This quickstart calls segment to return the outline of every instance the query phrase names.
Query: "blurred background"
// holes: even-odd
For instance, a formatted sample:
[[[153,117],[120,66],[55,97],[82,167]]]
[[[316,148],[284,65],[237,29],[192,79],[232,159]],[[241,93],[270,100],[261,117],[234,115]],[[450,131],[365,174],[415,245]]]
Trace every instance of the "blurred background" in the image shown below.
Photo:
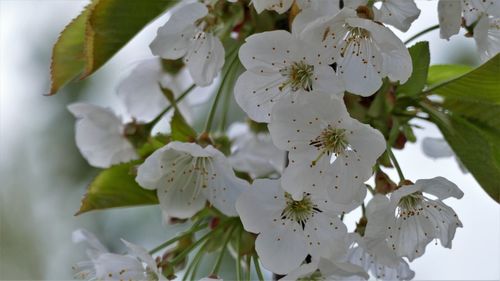
[[[115,89],[123,70],[138,60],[151,57],[148,46],[154,37],[157,28],[166,21],[166,15],[156,20],[134,39],[107,64],[88,79],[71,85],[52,97],[42,96],[48,92],[51,48],[61,30],[86,5],[88,1],[68,0],[62,1],[48,0],[40,1],[0,0],[0,239],[0,279],[72,279],[71,265],[86,259],[83,246],[71,243],[71,232],[77,228],[84,227],[96,233],[111,250],[121,250],[120,238],[151,248],[167,239],[177,229],[163,224],[158,206],[103,211],[74,216],[86,187],[98,171],[89,166],[80,155],[74,143],[74,119],[66,109],[67,104],[79,100],[110,107],[120,112],[121,105],[115,94]],[[422,154],[420,141],[424,136],[439,137],[441,133],[432,125],[420,122],[424,129],[415,131],[420,142],[407,145],[405,150],[396,152],[405,174],[409,179],[429,178],[441,175],[455,182],[466,193],[462,200],[451,199],[446,202],[455,209],[465,227],[457,230],[452,251],[430,243],[426,255],[410,264],[416,272],[415,280],[500,280],[500,208],[479,186],[470,174],[462,174],[454,159],[432,160]],[[458,35],[447,41],[439,39],[437,30],[420,39],[430,41],[432,64],[457,63],[479,65],[473,40]],[[407,34],[396,33],[406,39],[421,30],[437,23],[436,1],[416,1],[423,13]],[[354,215],[346,218],[351,230],[358,218]]]

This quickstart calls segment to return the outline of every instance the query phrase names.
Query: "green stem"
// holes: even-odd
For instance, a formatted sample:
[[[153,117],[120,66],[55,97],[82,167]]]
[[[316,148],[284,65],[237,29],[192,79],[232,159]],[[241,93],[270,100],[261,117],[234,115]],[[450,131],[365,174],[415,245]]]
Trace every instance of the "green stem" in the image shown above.
[[[169,110],[176,106],[176,104],[184,99],[187,95],[189,93],[197,86],[194,84],[191,85],[191,86],[182,93],[181,94],[176,100],[175,98],[175,105],[170,104],[170,105],[165,108],[157,117],[148,123],[147,122],[147,127],[151,129],[153,128],[156,123],[158,123]]]
[[[432,26],[416,34],[408,39],[404,42],[405,45],[409,43],[419,37],[431,31],[435,30],[439,28],[439,24]]]
[[[253,257],[254,265],[259,281],[264,281],[264,279],[260,266],[258,258],[256,254],[254,254]]]
[[[174,243],[179,240],[183,237],[185,236],[196,232],[207,227],[209,223],[201,224],[201,220],[200,222],[195,223],[189,230],[171,239],[170,239],[151,250],[149,252],[151,255],[168,246]]]
[[[210,132],[217,108],[221,94],[222,94],[225,83],[227,83],[227,79],[229,75],[229,73],[233,67],[234,63],[238,56],[237,57],[237,51],[235,56],[235,50],[231,50],[231,54],[227,56],[231,58],[231,59],[229,63],[227,73],[224,73],[224,77],[223,77],[216,94],[214,100],[214,101],[210,109],[207,120],[205,124],[203,132]]]
[[[237,258],[235,259],[236,261],[236,280],[238,281],[242,280],[241,275],[241,257],[240,253],[241,245],[241,239],[242,229],[239,229],[236,239],[236,252]]]
[[[403,174],[399,164],[395,156],[392,151],[392,146],[396,140],[399,133],[399,123],[396,119],[392,119],[394,120],[393,125],[389,134],[389,137],[387,143],[387,151],[392,162],[398,173],[400,180],[401,181],[405,180],[405,178]]]
[[[405,180],[405,178],[403,174],[399,164],[395,156],[392,151],[391,147],[388,146],[387,149],[390,158],[392,162],[398,173],[400,180],[401,181]]]
[[[221,249],[221,251],[214,265],[214,267],[212,270],[212,275],[217,276],[222,262],[223,257],[226,251],[227,246],[232,237],[231,236],[233,232],[236,228],[236,226],[232,226],[229,230],[226,235],[225,240]]]
[[[178,263],[184,259],[190,252],[196,248],[206,240],[211,237],[215,233],[219,231],[211,231],[206,234],[199,239],[188,247],[177,256],[173,259],[171,260],[171,264],[174,265]]]
[[[365,216],[366,214],[366,208],[364,203],[361,204],[362,212],[362,216]]]
[[[200,263],[202,259],[206,252],[205,253],[205,249],[207,246],[209,241],[208,240],[199,248],[201,249],[197,252],[192,261],[188,267],[185,272],[182,280],[185,281],[189,279],[189,280],[193,280],[196,276],[197,270]]]
[[[367,184],[365,185],[372,195],[376,194],[375,193],[375,190],[369,185]]]
[[[246,278],[244,278],[248,281],[252,280],[251,279],[251,257],[252,256],[248,255],[246,257],[246,265],[247,269],[246,274]]]

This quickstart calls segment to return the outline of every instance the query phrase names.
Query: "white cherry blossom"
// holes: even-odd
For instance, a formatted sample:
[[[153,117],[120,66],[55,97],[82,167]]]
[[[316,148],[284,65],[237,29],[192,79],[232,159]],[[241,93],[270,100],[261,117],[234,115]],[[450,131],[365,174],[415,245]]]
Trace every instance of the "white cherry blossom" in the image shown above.
[[[385,242],[385,237],[360,237],[357,233],[349,234],[351,240],[351,244],[348,253],[348,260],[352,263],[360,266],[371,273],[377,280],[412,280],[415,274],[403,258],[397,257]],[[368,213],[369,217],[372,214]],[[353,280],[351,277],[349,280]]]
[[[122,120],[109,109],[90,104],[80,103],[75,103],[68,106],[68,109],[77,119],[75,131],[75,137],[77,146],[83,156],[91,166],[102,168],[106,168],[112,165],[138,159],[138,156],[133,146],[126,138],[126,127]]]
[[[332,201],[349,211],[358,206],[362,201],[367,191],[363,183],[372,175],[372,167],[378,158],[384,151],[386,146],[384,138],[380,132],[350,117],[342,100],[336,99],[324,94],[318,93],[305,99],[295,102],[290,99],[284,99],[274,107],[272,119],[268,127],[274,142],[278,148],[289,151],[290,164],[285,170],[282,178],[283,188],[297,200],[301,198],[303,192],[309,192],[310,190],[326,188]]]
[[[124,103],[128,113],[137,121],[141,123],[146,123],[151,121],[159,115],[169,104],[160,87],[169,88],[175,94],[180,92],[180,86],[173,77],[163,72],[161,62],[158,58],[139,61],[133,68],[128,75],[121,80],[117,88],[117,95]]]
[[[77,243],[86,242],[90,248],[87,251],[90,261],[79,262],[73,269],[77,272],[75,276],[80,279],[95,280],[165,280],[165,279],[158,268],[154,259],[143,247],[133,244],[122,239],[122,241],[128,249],[128,254],[118,254],[110,253],[104,245],[91,233],[83,229],[80,229],[73,232],[73,242]]]
[[[228,130],[228,135],[232,142],[231,150],[232,152],[228,159],[234,169],[248,173],[253,177],[265,177],[276,173],[280,174],[284,166],[285,152],[277,148],[273,143],[271,137],[268,133],[258,133],[252,132],[247,124],[241,123],[233,123]]]
[[[235,98],[237,102],[250,118],[258,122],[269,122],[272,108],[283,96],[290,96],[296,99],[306,95],[313,95],[316,90],[322,90],[335,95],[341,96],[344,91],[344,87],[335,74],[333,68],[328,65],[327,58],[323,58],[317,50],[286,31],[277,30],[253,35],[247,38],[245,43],[240,47],[239,54],[240,61],[247,70],[238,79],[235,86]]]
[[[224,65],[225,53],[223,46],[219,38],[207,30],[211,28],[207,22],[203,20],[208,14],[208,10],[206,6],[200,3],[191,3],[182,7],[174,13],[164,26],[160,27],[156,37],[150,45],[151,50],[153,54],[166,59],[178,59],[183,57],[185,62],[194,81],[199,86],[207,86],[211,84]]]
[[[475,27],[474,26],[473,36],[480,54],[481,60],[485,61],[491,58],[500,53],[500,17],[493,17],[483,16],[477,23]],[[500,3],[500,1],[497,2]]]
[[[248,186],[247,182],[236,177],[226,157],[219,151],[211,146],[203,147],[193,143],[185,143],[174,141],[157,150],[139,166],[136,181],[145,189],[156,189],[162,210],[166,215],[178,218],[189,218],[204,207],[207,200],[219,210],[227,216],[237,216],[234,204],[239,194]]]
[[[306,193],[300,201],[294,201],[280,186],[279,180],[256,179],[250,189],[240,195],[236,203],[236,208],[245,229],[250,232],[258,234],[255,244],[255,248],[264,267],[277,274],[286,274],[299,267],[305,258],[309,255],[314,259],[321,257],[340,256],[345,254],[346,248],[345,238],[346,228],[335,212],[331,211],[328,207],[328,201],[322,194]]]
[[[426,247],[433,239],[439,239],[444,247],[451,248],[452,243],[457,227],[463,227],[454,210],[441,201],[449,197],[461,198],[464,194],[456,185],[442,177],[437,177],[432,179],[422,179],[411,185],[404,185],[392,193],[389,201],[385,196],[377,195],[372,199],[367,207],[368,212],[378,213],[368,219],[366,230],[372,237],[379,236],[387,236],[387,243],[397,256],[406,257],[411,261],[423,255]],[[423,193],[435,196],[435,200],[430,198]]]
[[[406,82],[412,72],[412,64],[410,55],[404,44],[391,30],[377,22],[367,19],[358,17],[357,12],[350,8],[344,8],[334,16],[321,17],[307,25],[300,33],[300,37],[306,41],[316,45],[322,50],[321,56],[328,59],[327,63],[337,63],[337,75],[343,80],[347,91],[363,96],[369,96],[376,92],[382,84],[382,78],[387,77],[392,81]]]

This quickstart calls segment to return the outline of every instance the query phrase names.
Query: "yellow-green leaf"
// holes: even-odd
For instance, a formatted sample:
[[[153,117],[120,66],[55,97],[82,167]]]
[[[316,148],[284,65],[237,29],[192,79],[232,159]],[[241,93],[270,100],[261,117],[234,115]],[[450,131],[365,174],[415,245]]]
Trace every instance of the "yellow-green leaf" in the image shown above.
[[[85,50],[85,68],[84,77],[93,73],[105,63],[113,56],[142,29],[150,22],[165,11],[179,2],[179,0],[99,0],[93,9],[91,14],[87,23]]]
[[[92,8],[96,1],[93,1],[93,3],[89,5],[74,19],[67,25],[61,33],[53,48],[50,73],[51,75],[51,86],[48,94],[51,95],[55,94],[58,90],[82,73],[85,64],[84,51],[85,30],[86,22]]]
[[[137,184],[135,180],[135,166],[139,164],[138,161],[129,163],[116,165],[105,170],[99,173],[97,177],[90,184],[87,191],[82,200],[80,208],[76,215],[95,210],[99,210],[120,207],[127,207],[145,205],[158,204],[158,199],[155,191],[144,189]]]

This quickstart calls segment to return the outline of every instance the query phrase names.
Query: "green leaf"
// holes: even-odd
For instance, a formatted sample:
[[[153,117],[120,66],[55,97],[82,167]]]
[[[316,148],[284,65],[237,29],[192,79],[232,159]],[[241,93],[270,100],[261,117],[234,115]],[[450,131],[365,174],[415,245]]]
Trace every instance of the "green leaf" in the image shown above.
[[[434,65],[430,67],[428,72],[427,85],[431,87],[435,86],[443,82],[455,79],[474,69],[470,66],[462,65]]]
[[[158,204],[158,199],[155,191],[143,189],[136,183],[134,169],[139,162],[135,161],[130,163],[116,165],[101,172],[90,184],[87,191],[82,200],[80,210],[75,214],[77,215],[91,211],[120,207],[126,207],[144,205]]]
[[[426,41],[422,42],[418,42],[413,46],[409,48],[409,52],[412,59],[413,71],[409,79],[404,84],[399,86],[396,91],[396,96],[415,96],[419,94],[425,86],[427,79],[430,60],[429,43]]]
[[[459,66],[442,69],[444,73],[430,73],[429,77],[436,83],[438,77],[443,81],[433,88],[433,92],[444,97],[443,107],[455,113],[467,117],[468,119],[480,121],[492,127],[500,127],[500,81],[499,77],[500,69],[500,55],[498,55],[476,69],[475,69],[457,77],[456,74],[465,71],[466,67]],[[455,75],[454,79],[447,78]]]
[[[440,121],[435,122],[439,127],[445,138],[461,161],[472,174],[481,186],[495,201],[500,203],[500,187],[498,180],[500,177],[500,129],[490,127],[478,122],[468,120],[457,115],[451,115],[449,119],[451,126],[446,126]]]
[[[130,40],[151,21],[163,13],[166,9],[170,8],[179,2],[178,0],[144,0],[138,1],[130,0],[126,1],[120,0],[99,0],[93,9],[88,21],[86,32],[87,32],[86,45],[86,60],[84,76],[85,77],[93,73],[105,63],[116,53]]]
[[[51,67],[50,65],[51,85],[48,95],[52,95],[69,82],[74,79],[83,71],[85,63],[84,56],[84,50],[85,30],[86,22],[92,8],[96,1],[93,2],[93,3],[84,8],[81,14],[75,18],[64,28],[54,46],[52,52]]]
[[[171,140],[174,141],[188,142],[192,142],[196,140],[197,134],[195,130],[188,124],[182,115],[179,110],[175,110],[170,124],[171,126]]]
[[[435,93],[446,98],[451,98],[463,101],[479,102],[500,104],[500,81],[499,77],[500,69],[500,54],[499,54],[479,67],[457,78],[445,81],[431,88],[430,90]]]

